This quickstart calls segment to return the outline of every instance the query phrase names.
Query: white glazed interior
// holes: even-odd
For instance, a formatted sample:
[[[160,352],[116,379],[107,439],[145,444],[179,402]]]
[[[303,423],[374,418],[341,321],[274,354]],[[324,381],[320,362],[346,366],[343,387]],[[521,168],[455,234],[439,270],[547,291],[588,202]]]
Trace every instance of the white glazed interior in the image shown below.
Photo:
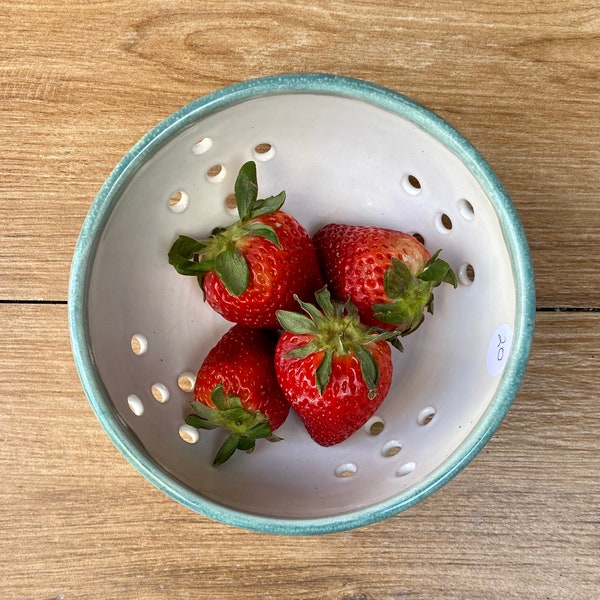
[[[476,179],[454,154],[427,133],[404,118],[361,100],[306,93],[257,97],[209,115],[177,135],[146,162],[132,178],[115,207],[98,243],[88,287],[89,340],[98,373],[117,411],[152,456],[175,477],[206,498],[231,508],[266,517],[299,518],[329,517],[385,501],[418,484],[444,462],[469,435],[494,398],[509,351],[510,334],[515,326],[516,294],[511,262],[496,212]],[[362,430],[337,447],[323,448],[312,442],[293,413],[278,432],[285,440],[279,444],[261,443],[250,457],[240,453],[216,470],[210,462],[223,437],[220,432],[201,432],[197,443],[189,444],[179,434],[191,395],[177,387],[179,374],[196,371],[206,353],[230,325],[203,303],[196,280],[178,275],[167,263],[167,251],[178,233],[205,237],[213,227],[236,218],[224,207],[240,166],[249,159],[257,159],[260,196],[287,190],[286,209],[312,232],[329,221],[379,225],[421,234],[431,252],[443,248],[442,257],[463,274],[458,289],[442,286],[436,292],[435,312],[417,333],[405,339],[405,353],[396,353],[393,388],[377,415],[385,425],[377,436]],[[183,212],[169,205],[169,198],[181,190],[189,202]],[[146,351],[138,355],[131,350],[131,338],[137,334],[147,339]],[[150,391],[157,382],[169,390],[169,401],[159,403]],[[211,181],[206,172],[214,165],[224,165],[226,174],[222,181]],[[265,142],[273,147],[266,156],[256,155],[253,148]],[[442,213],[449,217],[453,227],[448,231],[439,225]],[[472,284],[464,274],[468,263],[476,275]],[[419,179],[420,190],[407,183],[409,174]]]

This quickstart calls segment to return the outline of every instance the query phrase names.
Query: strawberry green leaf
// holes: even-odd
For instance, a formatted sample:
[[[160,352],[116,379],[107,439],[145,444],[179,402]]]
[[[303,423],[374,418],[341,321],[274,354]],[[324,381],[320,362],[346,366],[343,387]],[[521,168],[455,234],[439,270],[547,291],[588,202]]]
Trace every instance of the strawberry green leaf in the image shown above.
[[[269,226],[259,222],[255,222],[250,224],[249,224],[246,230],[245,236],[259,236],[265,238],[276,246],[281,249],[281,245],[277,236],[273,228]]]
[[[171,247],[171,251],[177,255],[186,257],[187,259],[191,259],[196,254],[201,254],[206,246],[205,242],[197,240],[188,236],[180,235]]]
[[[227,438],[217,453],[214,459],[213,464],[215,466],[221,465],[229,459],[234,453],[237,448],[240,441],[240,436],[232,432]]]
[[[297,347],[287,352],[284,356],[288,358],[302,359],[307,357],[314,353],[322,351],[323,349],[321,342],[317,339],[313,339],[306,344]]]
[[[214,423],[203,418],[196,414],[191,414],[185,417],[185,423],[197,429],[201,429],[210,430],[214,429],[218,427],[218,425]]]
[[[390,268],[384,273],[384,289],[387,295],[392,301],[388,303],[380,303],[371,305],[375,316],[379,321],[398,326],[398,330],[404,335],[415,331],[423,321],[423,310],[431,305],[432,299],[431,289],[435,284],[431,281],[413,276],[406,265],[396,258],[392,258]]]
[[[256,165],[253,161],[249,161],[242,166],[238,174],[235,184],[234,191],[239,217],[244,222],[250,218],[251,209],[257,198],[258,189],[256,169]]]
[[[373,333],[370,334],[368,339],[369,343],[385,340],[391,342],[398,338],[399,332],[395,331],[391,331],[381,330],[373,327]]]
[[[251,452],[255,447],[256,443],[254,438],[244,436],[240,438],[236,449],[247,452]]]
[[[316,371],[315,376],[315,380],[318,391],[322,395],[330,379],[332,371],[334,350],[328,348],[324,353],[323,358]]]
[[[218,410],[222,411],[228,409],[228,404],[227,400],[222,384],[217,384],[211,392],[210,396],[213,403]],[[198,406],[204,406],[200,402]]]
[[[243,408],[243,404],[241,399],[239,397],[235,396],[229,396],[227,397],[228,403],[228,407],[231,408]]]
[[[212,420],[212,409],[199,402],[193,401],[187,402],[192,410],[193,410],[194,414],[204,420]]]
[[[394,299],[402,297],[408,293],[415,282],[415,279],[405,263],[395,257],[391,259],[391,267],[387,269],[384,275],[384,289],[388,297]]]
[[[235,248],[228,248],[222,252],[215,258],[214,265],[214,269],[227,290],[234,296],[239,296],[245,292],[248,286],[250,279],[250,271],[245,258],[241,252]]]
[[[319,306],[320,306],[327,318],[332,319],[336,317],[334,306],[331,300],[331,296],[329,291],[326,286],[315,292],[315,298]]]
[[[431,282],[435,288],[442,283],[447,283],[451,285],[455,288],[457,287],[457,279],[455,273],[447,262],[439,258],[438,257],[441,251],[439,249],[429,260],[419,277],[423,281]]]
[[[300,335],[309,334],[315,334],[317,331],[317,327],[311,319],[297,312],[282,310],[278,310],[276,313],[277,318],[282,328],[292,333]]]
[[[322,324],[326,322],[327,319],[324,315],[317,307],[310,303],[302,301],[297,295],[293,295],[295,299],[303,310],[307,313],[317,327]],[[329,295],[328,290],[325,294]]]
[[[430,314],[433,314],[434,312],[434,296],[435,295],[431,294],[428,302],[426,306],[427,310]]]
[[[248,432],[247,436],[253,439],[268,438],[271,434],[271,429],[269,423],[265,422],[260,422],[252,427]]]
[[[196,260],[197,256],[203,253],[206,247],[205,243],[184,235],[180,235],[170,248],[168,255],[169,262],[180,274],[187,275],[203,275],[212,269],[212,261],[200,261]]]
[[[360,321],[359,313],[358,309],[354,303],[349,300],[342,306],[342,314],[355,318]]]
[[[213,464],[217,466],[224,463],[237,449],[248,451],[253,450],[256,439],[273,437],[267,417],[261,412],[244,406],[242,401],[239,397],[227,394],[219,382],[211,392],[211,400],[215,407],[208,406],[201,402],[195,401],[187,402],[194,412],[184,419],[187,424],[200,429],[214,429],[220,426],[231,433],[218,451]]]
[[[390,340],[391,345],[399,351],[404,353],[404,347],[399,338],[398,339],[397,337]]]
[[[422,312],[411,324],[409,328],[402,332],[402,335],[405,336],[415,332],[422,324],[424,321],[424,315]]]
[[[211,261],[204,261],[200,262],[196,261],[185,261],[177,259],[170,260],[170,264],[175,267],[175,268],[179,274],[184,275],[202,277],[214,268],[214,263]]]
[[[369,397],[372,398],[376,395],[379,378],[379,370],[376,362],[371,352],[363,346],[356,346],[354,349],[355,354],[359,362],[364,381],[369,390]]]
[[[254,416],[242,407],[237,407],[235,408],[230,408],[222,411],[221,416],[222,418],[240,425]]]
[[[264,199],[260,199],[256,200],[251,208],[250,214],[250,218],[253,218],[264,215],[271,214],[282,208],[286,198],[286,193],[283,191],[278,194]]]
[[[427,303],[420,301],[411,301],[411,299],[401,299],[385,304],[374,304],[372,307],[375,317],[382,322],[402,326],[402,335],[406,335],[413,332],[420,326],[424,319],[423,308]]]

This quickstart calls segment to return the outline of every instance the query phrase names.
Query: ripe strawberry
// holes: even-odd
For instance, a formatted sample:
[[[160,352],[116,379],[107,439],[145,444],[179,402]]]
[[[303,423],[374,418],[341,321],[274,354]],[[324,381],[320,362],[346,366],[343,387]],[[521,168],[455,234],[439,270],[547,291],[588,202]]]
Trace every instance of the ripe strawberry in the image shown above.
[[[195,427],[205,429],[225,428],[231,432],[214,459],[214,464],[219,465],[229,459],[236,449],[250,451],[254,449],[256,439],[266,438],[272,441],[280,440],[271,433],[281,426],[287,417],[290,408],[278,385],[273,362],[277,340],[274,331],[251,329],[235,324],[208,353],[198,372],[194,392],[194,401],[189,403],[194,412],[186,418],[186,423]]]
[[[343,299],[351,299],[356,306],[364,323],[407,335],[417,329],[424,320],[424,309],[433,315],[434,299],[432,289],[444,282],[457,287],[456,277],[451,267],[439,257],[440,250],[431,256],[428,250],[413,236],[394,230],[376,227],[333,224],[328,224],[319,230],[313,238],[325,277],[334,296]]]
[[[208,304],[227,320],[254,328],[278,328],[275,310],[295,308],[294,293],[306,300],[312,299],[314,291],[324,285],[312,240],[303,226],[291,216],[280,209],[285,199],[285,192],[265,199],[259,199],[255,162],[248,162],[242,166],[235,184],[235,195],[239,217],[238,221],[226,228],[215,228],[207,240],[196,240],[187,236],[179,236],[169,251],[169,261],[180,274],[197,276]]]
[[[311,437],[321,446],[330,446],[341,442],[358,430],[375,412],[388,394],[392,378],[391,350],[387,340],[398,334],[372,329],[361,324],[354,305],[331,300],[328,289],[324,288],[315,293],[319,307],[298,300],[299,304],[308,316],[292,311],[278,311],[279,320],[284,330],[278,341],[275,353],[275,368],[280,387],[302,421]]]

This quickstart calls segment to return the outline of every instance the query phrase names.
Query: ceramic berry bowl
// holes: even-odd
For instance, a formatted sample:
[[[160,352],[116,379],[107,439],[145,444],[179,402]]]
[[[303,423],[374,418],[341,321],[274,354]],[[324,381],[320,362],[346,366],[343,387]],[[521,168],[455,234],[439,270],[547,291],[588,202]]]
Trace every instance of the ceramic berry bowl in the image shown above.
[[[514,206],[488,164],[458,132],[426,108],[397,93],[366,82],[334,76],[307,74],[270,77],[232,85],[189,104],[152,129],[120,162],[91,205],[74,254],[69,293],[69,317],[74,356],[83,387],[102,426],[116,447],[144,477],[172,498],[199,513],[228,524],[269,533],[316,534],[364,526],[403,511],[438,490],[472,460],[498,428],[519,387],[526,366],[534,327],[534,280],[527,244]],[[211,461],[223,438],[223,432],[199,430],[185,423],[195,377],[203,358],[232,325],[207,305],[195,278],[178,275],[166,259],[170,246],[179,234],[201,237],[236,218],[230,202],[238,170],[247,161],[255,161],[261,193],[266,196],[286,190],[285,207],[311,234],[328,222],[389,227],[417,236],[431,252],[440,249],[457,276],[458,286],[442,285],[435,291],[435,310],[417,331],[403,339],[404,352],[393,351],[393,381],[386,400],[364,426],[340,444],[324,447],[314,442],[293,410],[276,433],[284,440],[275,444],[259,439],[252,454],[238,453],[217,468]]]

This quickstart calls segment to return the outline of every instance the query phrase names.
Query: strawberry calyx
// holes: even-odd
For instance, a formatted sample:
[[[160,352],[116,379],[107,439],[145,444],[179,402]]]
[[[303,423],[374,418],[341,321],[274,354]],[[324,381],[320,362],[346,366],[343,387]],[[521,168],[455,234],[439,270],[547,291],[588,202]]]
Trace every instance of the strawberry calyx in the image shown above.
[[[234,191],[239,220],[228,227],[216,227],[207,239],[199,240],[181,234],[170,248],[168,255],[169,262],[180,274],[196,276],[201,286],[205,274],[212,271],[216,273],[230,294],[238,297],[245,292],[250,282],[250,270],[242,249],[248,238],[258,236],[266,239],[277,247],[281,248],[276,232],[272,227],[261,222],[256,218],[279,211],[285,200],[285,192],[263,199],[258,199],[258,188],[255,162],[249,161],[242,166],[236,180]]]
[[[255,447],[256,440],[264,438],[273,442],[282,440],[277,436],[273,434],[267,417],[260,411],[254,411],[244,408],[241,399],[224,391],[222,384],[218,384],[211,392],[210,397],[214,408],[197,401],[190,401],[188,404],[194,412],[185,418],[185,423],[198,429],[212,430],[218,428],[223,428],[231,432],[218,451],[213,461],[214,466],[220,465],[227,461],[237,450],[252,452]]]
[[[342,302],[332,299],[327,287],[323,287],[314,294],[318,306],[305,302],[294,296],[304,313],[280,310],[276,313],[280,324],[285,331],[299,335],[306,335],[310,338],[305,344],[287,352],[284,357],[301,359],[317,353],[323,354],[315,373],[315,382],[319,393],[323,394],[331,376],[334,357],[352,354],[357,358],[364,381],[369,391],[369,397],[374,398],[376,394],[379,380],[379,369],[368,345],[383,340],[395,342],[399,334],[364,325],[360,320],[358,311],[352,301]]]
[[[455,273],[447,262],[439,258],[440,249],[428,260],[422,271],[414,276],[405,263],[395,257],[391,259],[391,265],[385,273],[383,281],[385,293],[392,301],[388,303],[372,304],[373,314],[381,322],[395,325],[403,337],[417,330],[424,320],[424,309],[432,315],[434,311],[434,296],[432,290],[443,283],[447,283],[457,288],[457,279]]]

